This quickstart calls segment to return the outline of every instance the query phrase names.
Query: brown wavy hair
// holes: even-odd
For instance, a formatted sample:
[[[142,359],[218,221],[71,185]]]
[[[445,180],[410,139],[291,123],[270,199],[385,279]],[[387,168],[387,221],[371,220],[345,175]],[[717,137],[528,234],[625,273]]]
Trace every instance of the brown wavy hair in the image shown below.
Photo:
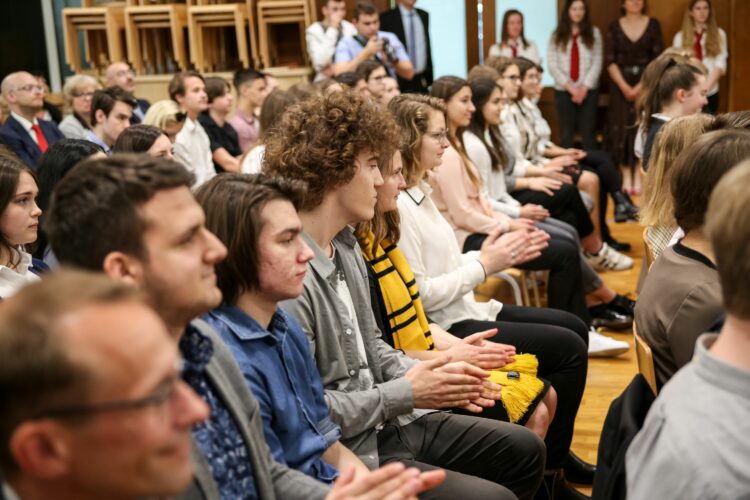
[[[308,188],[301,210],[312,210],[321,204],[327,191],[346,184],[353,178],[357,169],[356,158],[361,152],[370,151],[380,158],[388,158],[397,147],[398,132],[391,116],[377,104],[371,103],[353,91],[343,91],[324,96],[317,96],[292,106],[285,112],[266,138],[263,172],[271,175],[306,181]]]
[[[447,111],[442,100],[437,98],[419,94],[403,94],[392,99],[388,106],[389,111],[391,112],[400,131],[399,149],[402,155],[403,173],[407,188],[416,186],[425,176],[425,171],[420,162],[420,154],[423,138],[427,130],[430,113],[436,111],[446,115]]]

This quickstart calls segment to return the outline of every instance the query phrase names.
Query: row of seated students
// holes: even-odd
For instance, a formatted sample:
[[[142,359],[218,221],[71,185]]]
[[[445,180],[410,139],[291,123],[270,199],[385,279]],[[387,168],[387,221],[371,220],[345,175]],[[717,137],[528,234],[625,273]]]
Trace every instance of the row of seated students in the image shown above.
[[[402,481],[407,496],[426,488],[422,495],[531,498],[548,469],[547,485],[563,498],[575,494],[558,471],[591,480],[591,471],[568,451],[586,379],[586,346],[591,337],[585,317],[556,309],[536,309],[475,300],[471,290],[489,274],[537,260],[549,246],[548,236],[531,224],[512,229],[511,220],[495,216],[482,193],[464,202],[481,215],[498,223],[472,230],[479,248],[461,253],[447,200],[436,195],[443,167],[458,170],[460,183],[471,188],[472,165],[457,132],[471,123],[474,107],[493,116],[471,93],[487,83],[444,77],[435,82],[431,97],[406,95],[392,99],[387,108],[353,91],[329,91],[289,106],[265,132],[261,176],[221,173],[198,185],[196,176],[172,160],[166,131],[143,125],[125,130],[118,139],[149,155],[90,159],[76,168],[77,161],[103,154],[92,142],[66,139],[48,147],[52,181],[41,181],[49,208],[44,225],[52,253],[63,264],[99,272],[139,286],[173,339],[172,354],[159,359],[173,365],[176,343],[184,361],[180,374],[203,403],[175,379],[174,367],[167,381],[132,376],[132,361],[153,352],[151,345],[102,346],[74,335],[63,319],[109,323],[111,301],[136,305],[137,299],[123,292],[83,299],[72,290],[97,289],[96,278],[54,275],[12,296],[19,286],[9,287],[0,320],[10,322],[0,345],[12,352],[22,342],[53,343],[53,364],[66,374],[50,378],[69,383],[29,390],[18,382],[49,363],[33,343],[3,374],[3,401],[20,401],[18,412],[4,412],[3,441],[9,443],[2,471],[6,489],[26,498],[48,496],[49,489],[84,485],[98,496],[113,496],[112,488],[140,488],[133,495],[178,493],[191,478],[185,456],[186,430],[193,427],[195,480],[188,495],[231,498],[325,496],[339,469],[345,472],[333,492],[367,490],[376,481]],[[3,230],[6,257],[3,270],[36,281],[28,271],[33,263],[21,246],[35,241],[41,212],[34,201],[39,190],[34,172],[9,156],[1,161],[8,178]],[[162,474],[140,476],[126,468],[129,481],[103,475],[117,472],[75,467],[73,449],[105,468],[112,462],[90,454],[116,445],[121,461],[149,452],[156,468],[180,462],[183,473],[164,483]],[[151,450],[133,435],[129,417],[166,419],[167,408],[177,432],[163,434]],[[198,74],[181,74],[173,80],[172,90],[187,112],[205,102]],[[82,385],[88,376],[104,376],[101,356],[114,350],[124,356],[122,372],[105,373],[124,386]],[[403,471],[397,467],[361,474],[392,461],[401,461],[427,472],[442,466],[448,473]],[[116,426],[120,432],[87,434],[96,423]],[[68,355],[91,348],[92,367]],[[72,435],[66,419],[90,416]],[[104,309],[100,317],[85,317],[90,305]],[[191,401],[192,414],[173,410]],[[731,157],[733,165],[748,156],[741,151]],[[39,337],[18,336],[36,327]],[[747,136],[737,132],[736,143],[746,144]],[[156,406],[161,415],[138,412]],[[455,407],[455,414],[429,411]]]

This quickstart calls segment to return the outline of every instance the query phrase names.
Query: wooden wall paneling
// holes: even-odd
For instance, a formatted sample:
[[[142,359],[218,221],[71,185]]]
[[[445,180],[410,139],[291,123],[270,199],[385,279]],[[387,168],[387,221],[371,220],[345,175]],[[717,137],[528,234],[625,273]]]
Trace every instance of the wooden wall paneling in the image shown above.
[[[729,74],[729,85],[728,92],[722,90],[722,102],[727,95],[728,101],[728,109],[733,111],[750,109],[750,60],[750,51],[747,50],[750,45],[750,32],[747,28],[747,22],[750,17],[750,3],[746,0],[731,0],[731,19],[728,32],[729,40],[729,60],[728,64]]]
[[[479,63],[479,46],[477,0],[465,0],[467,49],[467,72],[472,67]],[[483,40],[484,56],[485,61],[489,55],[490,46],[496,41],[497,36],[495,0],[482,0]]]

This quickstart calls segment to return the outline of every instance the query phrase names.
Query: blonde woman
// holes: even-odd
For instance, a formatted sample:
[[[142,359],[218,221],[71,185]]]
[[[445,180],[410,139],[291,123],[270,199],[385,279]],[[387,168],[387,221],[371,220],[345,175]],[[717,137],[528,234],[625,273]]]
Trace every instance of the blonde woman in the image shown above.
[[[71,139],[86,139],[87,131],[92,128],[91,121],[91,110],[92,98],[95,91],[102,88],[99,82],[93,77],[89,75],[74,75],[67,80],[63,88],[65,110],[70,113],[60,123],[59,128],[65,137]]]
[[[186,118],[186,114],[180,110],[178,105],[172,99],[165,99],[157,102],[151,105],[146,113],[143,122],[144,124],[154,126],[163,130],[172,143],[174,143],[176,136],[182,129]]]
[[[707,83],[706,87],[708,100],[706,111],[716,115],[718,109],[719,97],[719,78],[726,73],[728,52],[727,51],[727,39],[725,31],[717,26],[714,11],[710,0],[691,0],[684,17],[682,28],[673,38],[673,46],[692,51],[695,58],[701,61],[708,70]]]

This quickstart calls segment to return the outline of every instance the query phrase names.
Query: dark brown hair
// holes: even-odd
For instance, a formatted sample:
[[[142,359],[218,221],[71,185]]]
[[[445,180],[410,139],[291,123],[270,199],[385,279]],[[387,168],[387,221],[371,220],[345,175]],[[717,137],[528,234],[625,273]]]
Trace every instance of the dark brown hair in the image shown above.
[[[177,102],[176,95],[184,95],[186,91],[185,84],[186,79],[192,77],[199,78],[205,85],[205,79],[199,72],[192,70],[188,70],[175,74],[169,82],[168,91],[170,97],[173,101]]]
[[[491,66],[485,64],[483,65],[476,65],[469,71],[467,79],[470,82],[477,79],[489,79],[495,81],[501,77],[500,73],[496,69]]]
[[[642,84],[642,90],[636,102],[637,124],[648,123],[652,114],[657,113],[672,100],[674,92],[679,89],[689,90],[697,83],[698,77],[703,73],[699,67],[691,63],[689,59],[678,55],[670,54],[664,54],[649,63],[645,69],[641,80]]]
[[[285,200],[291,202],[297,210],[301,207],[306,186],[303,182],[260,174],[250,175],[223,173],[203,184],[196,193],[196,198],[206,214],[206,226],[228,249],[227,257],[216,268],[218,286],[223,293],[223,303],[235,305],[240,295],[259,286],[259,257],[258,242],[264,223],[262,211],[269,202],[275,200]]]
[[[89,371],[74,354],[77,347],[59,333],[64,327],[63,316],[94,304],[109,304],[117,302],[141,300],[136,288],[109,279],[100,274],[63,270],[49,274],[44,280],[26,287],[0,305],[0,378],[0,399],[2,406],[0,413],[0,469],[5,473],[17,470],[17,465],[10,452],[10,440],[16,428],[25,421],[36,418],[56,406],[86,403],[91,380]]]
[[[507,28],[510,16],[515,15],[520,16],[522,25],[520,37],[524,47],[526,47],[529,45],[524,35],[524,18],[523,14],[519,11],[515,9],[508,9],[504,14],[502,22],[501,33],[501,42],[507,44],[510,39],[510,36]]]
[[[485,61],[485,64],[490,67],[495,69],[498,73],[498,78],[501,77],[508,67],[516,64],[514,59],[502,56],[492,56]]]
[[[713,189],[725,173],[744,160],[750,158],[750,131],[735,129],[706,133],[680,154],[675,161],[671,185],[671,192],[674,199],[674,215],[677,223],[686,233],[703,225],[710,196]]]
[[[355,92],[345,91],[317,97],[295,104],[285,112],[278,123],[267,135],[263,171],[271,175],[303,180],[308,184],[308,190],[302,210],[310,210],[322,203],[326,192],[348,183],[353,177],[358,167],[356,160],[359,154],[368,150],[380,158],[388,157],[396,147],[397,130],[391,117],[378,105],[367,101]]]
[[[231,86],[229,82],[223,78],[214,76],[205,77],[205,82],[208,104],[212,103],[215,98],[221,97],[230,92],[231,92]]]
[[[21,175],[24,172],[30,175],[38,186],[39,182],[35,173],[22,162],[14,157],[8,156],[0,155],[0,217],[4,213],[15,197]],[[20,262],[21,256],[19,249],[8,240],[5,234],[0,233],[0,255],[7,253],[9,260],[10,267],[17,265]]]
[[[168,137],[162,129],[150,125],[140,124],[136,124],[125,129],[119,136],[112,148],[113,153],[145,153],[151,148],[160,135]]]
[[[594,43],[594,29],[590,19],[589,8],[585,0],[566,0],[565,4],[560,14],[558,25],[553,34],[553,41],[559,48],[564,49],[572,36],[572,22],[569,14],[569,10],[573,3],[580,2],[584,3],[585,12],[584,16],[579,25],[580,38],[586,47],[591,48]]]
[[[356,71],[360,78],[366,81],[368,80],[372,72],[379,68],[385,68],[381,62],[377,60],[373,59],[369,59],[364,61],[357,66]],[[386,74],[387,77],[387,71]]]
[[[259,120],[260,126],[260,140],[263,142],[269,131],[274,127],[278,120],[289,107],[299,100],[292,92],[279,89],[275,89],[265,98],[261,108]]]
[[[715,117],[712,124],[708,128],[709,131],[725,129],[750,129],[750,110],[740,110],[742,111],[737,111],[720,114]]]
[[[151,157],[147,155],[119,154],[109,158],[88,160],[77,165],[59,182],[51,199],[50,209],[45,219],[45,229],[54,253],[61,263],[91,270],[101,270],[105,257],[111,252],[120,251],[146,261],[148,257],[142,238],[148,224],[139,211],[158,191],[191,186],[195,177],[181,165],[169,160]]]
[[[643,15],[647,14],[648,10],[648,4],[647,0],[643,0],[643,6],[641,10],[641,14]],[[621,0],[620,13],[623,17],[626,13],[624,5],[626,1],[627,0]]]
[[[358,20],[361,14],[371,15],[378,13],[377,7],[369,0],[359,0],[355,5],[353,11],[353,19]]]
[[[482,110],[489,100],[491,95],[495,89],[502,90],[493,80],[485,79],[470,80],[470,84],[472,91],[472,101],[476,109],[472,116],[471,121],[467,129],[471,133],[475,135],[483,144],[487,150],[491,159],[493,171],[502,171],[508,162],[508,158],[502,143],[502,138],[499,127],[493,126],[488,128]],[[488,130],[490,137],[490,142],[488,143],[485,137],[485,130]]]
[[[114,86],[101,89],[95,91],[92,99],[90,115],[91,122],[94,126],[97,122],[96,117],[96,110],[103,110],[105,117],[109,116],[116,102],[122,102],[134,108],[137,107],[138,104],[133,95],[117,86]]]

